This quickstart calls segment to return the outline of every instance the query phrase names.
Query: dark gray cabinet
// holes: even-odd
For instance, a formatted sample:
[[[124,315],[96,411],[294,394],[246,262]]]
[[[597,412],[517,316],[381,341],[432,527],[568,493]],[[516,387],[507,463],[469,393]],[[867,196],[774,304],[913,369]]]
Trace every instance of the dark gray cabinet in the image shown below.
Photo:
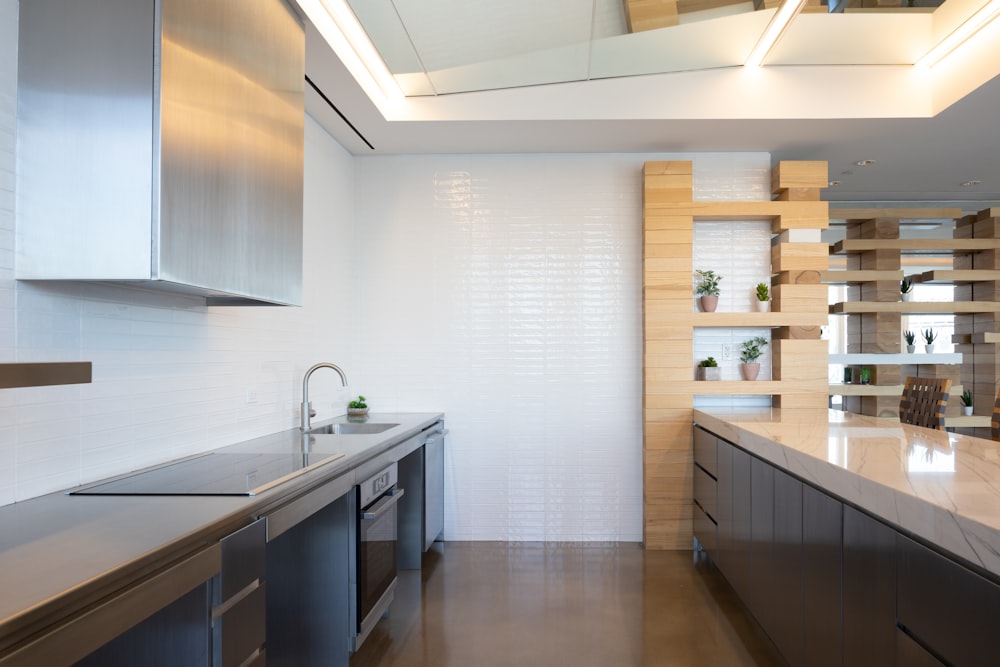
[[[398,561],[400,569],[420,569],[424,552],[437,540],[443,538],[444,522],[444,442],[447,432],[441,422],[436,426],[414,439],[421,444],[398,462],[398,483],[406,492],[399,504],[398,535],[399,542]]]
[[[774,626],[774,562],[773,554],[774,532],[774,468],[769,464],[757,458],[751,458],[751,522],[750,597],[747,603],[751,611],[765,631],[770,635]]]
[[[843,503],[807,484],[802,484],[802,496],[803,646],[804,664],[813,667],[840,667],[842,663],[842,566]]]
[[[772,548],[774,580],[773,591],[773,631],[771,637],[777,647],[793,667],[803,664],[803,641],[802,618],[803,598],[802,565],[802,483],[785,472],[774,469],[774,540]]]
[[[996,623],[1000,615],[1000,588],[994,583],[946,557],[902,535],[896,534],[897,569],[897,622],[910,637],[944,662],[955,667],[970,667],[995,664],[1000,653],[1000,637],[996,631]]]
[[[843,513],[843,665],[855,667],[879,667],[896,664],[896,577],[895,530],[850,506],[844,506]],[[903,660],[904,665],[912,664]]]
[[[713,561],[717,561],[718,553],[718,539],[716,522],[718,515],[718,484],[716,476],[717,472],[717,449],[716,436],[696,427],[694,437],[694,483],[693,530],[696,543]]]

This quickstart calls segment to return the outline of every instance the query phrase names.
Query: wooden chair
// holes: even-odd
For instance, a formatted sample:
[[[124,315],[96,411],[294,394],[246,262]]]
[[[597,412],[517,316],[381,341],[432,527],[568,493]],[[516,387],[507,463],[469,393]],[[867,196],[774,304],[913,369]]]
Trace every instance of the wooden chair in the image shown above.
[[[1000,391],[999,389],[996,397],[991,420],[991,438],[995,441],[1000,441]]]
[[[949,392],[951,383],[950,379],[907,377],[905,383],[899,406],[899,416],[902,423],[926,427],[940,430],[944,430],[944,414],[949,397]]]

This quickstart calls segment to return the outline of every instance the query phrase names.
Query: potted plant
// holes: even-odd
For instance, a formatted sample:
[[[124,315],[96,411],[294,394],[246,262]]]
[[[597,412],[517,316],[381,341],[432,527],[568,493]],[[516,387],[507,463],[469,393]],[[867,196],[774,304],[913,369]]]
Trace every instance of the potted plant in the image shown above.
[[[961,399],[963,407],[963,414],[966,416],[971,416],[973,413],[973,400],[971,392],[969,389],[965,389],[962,394]]]
[[[934,343],[938,335],[931,327],[927,329],[922,331],[922,335],[925,341],[925,351],[928,353],[933,353]]]
[[[698,367],[698,379],[706,381],[716,381],[721,380],[721,371],[715,359],[711,356],[699,362]]]
[[[861,368],[859,372],[860,384],[865,385],[871,385],[871,368]]]
[[[915,333],[910,330],[906,330],[903,335],[906,342],[906,352],[911,354],[915,352]]]
[[[910,301],[912,295],[913,285],[911,279],[907,278],[903,278],[900,284],[900,288],[901,298],[904,303]]]
[[[348,416],[358,417],[367,415],[369,409],[366,403],[365,396],[359,395],[357,399],[349,402],[348,407]]]
[[[720,294],[719,282],[723,277],[710,270],[699,270],[695,270],[701,279],[696,290],[699,297],[700,307],[703,312],[715,312]]]
[[[770,307],[769,300],[769,287],[765,282],[761,282],[756,285],[755,290],[756,301],[755,304],[758,312],[768,312]]]
[[[758,336],[742,342],[741,347],[740,359],[741,363],[741,374],[745,380],[755,380],[759,374],[760,366],[758,360],[763,353],[763,348],[768,345],[769,341],[765,338]]]

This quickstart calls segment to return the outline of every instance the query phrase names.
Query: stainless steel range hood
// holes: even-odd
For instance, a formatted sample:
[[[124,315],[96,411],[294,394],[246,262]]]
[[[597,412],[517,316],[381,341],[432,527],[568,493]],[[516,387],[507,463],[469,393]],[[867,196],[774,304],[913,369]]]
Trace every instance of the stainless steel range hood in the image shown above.
[[[110,281],[202,295],[222,304],[301,304],[304,44],[302,21],[283,0],[35,0],[20,3],[17,175],[17,279]]]

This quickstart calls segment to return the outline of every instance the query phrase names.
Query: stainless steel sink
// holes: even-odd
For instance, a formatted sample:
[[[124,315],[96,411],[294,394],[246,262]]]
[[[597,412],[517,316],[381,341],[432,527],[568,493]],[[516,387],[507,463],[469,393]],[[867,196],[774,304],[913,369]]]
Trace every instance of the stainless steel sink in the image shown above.
[[[309,431],[310,434],[333,434],[337,435],[358,434],[374,434],[381,433],[398,425],[397,423],[351,422],[349,423],[337,423],[315,428]]]

